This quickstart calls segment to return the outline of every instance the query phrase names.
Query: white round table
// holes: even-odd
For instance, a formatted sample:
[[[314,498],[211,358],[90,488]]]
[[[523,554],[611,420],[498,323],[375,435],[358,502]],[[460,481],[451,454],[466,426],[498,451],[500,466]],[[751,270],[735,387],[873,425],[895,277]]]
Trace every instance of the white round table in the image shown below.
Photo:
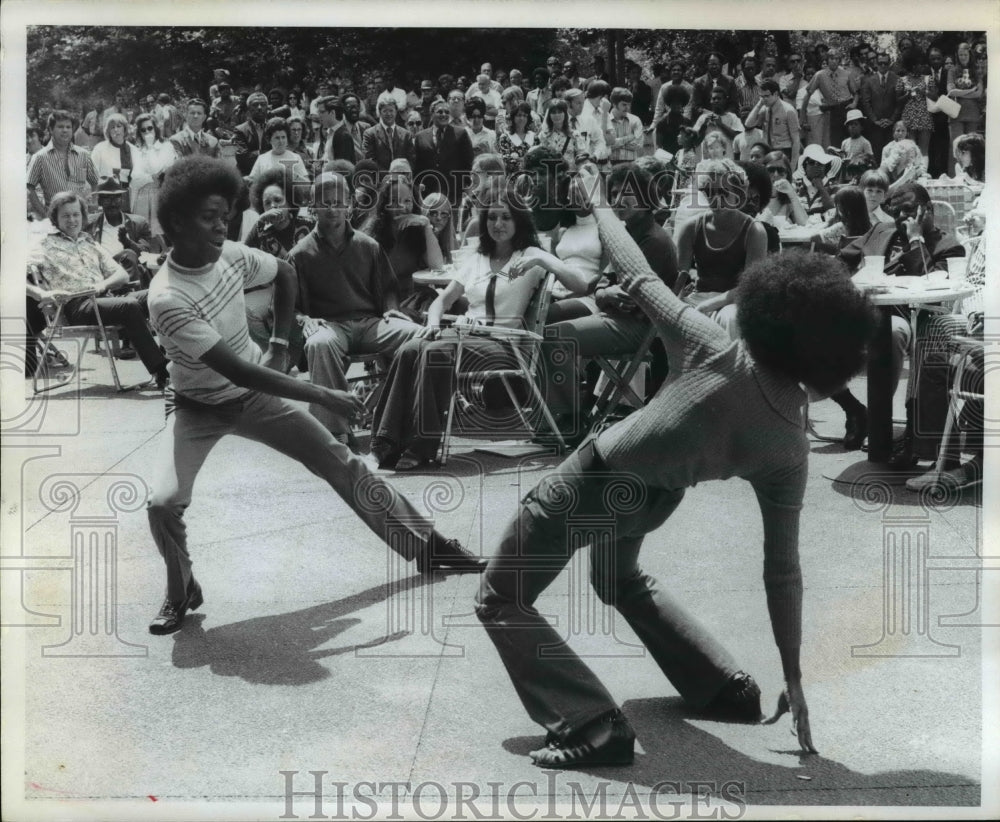
[[[434,287],[446,287],[454,278],[454,270],[447,269],[427,270],[422,270],[414,272],[412,276],[412,280],[414,284]]]

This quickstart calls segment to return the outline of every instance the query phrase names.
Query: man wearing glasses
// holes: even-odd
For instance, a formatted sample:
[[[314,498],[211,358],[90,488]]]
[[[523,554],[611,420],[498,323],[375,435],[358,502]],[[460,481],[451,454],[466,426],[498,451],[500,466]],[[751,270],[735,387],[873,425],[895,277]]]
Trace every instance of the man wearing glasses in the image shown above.
[[[801,109],[801,104],[804,100],[805,90],[808,84],[803,75],[804,64],[802,55],[795,52],[788,54],[787,61],[788,71],[778,77],[779,89],[783,99],[795,106],[797,111]]]
[[[867,75],[862,79],[860,89],[860,107],[869,124],[867,136],[872,145],[875,159],[881,158],[883,149],[892,139],[892,132],[895,122],[899,120],[903,102],[899,98],[896,91],[898,76],[891,70],[889,54],[880,51],[876,58],[876,72]]]

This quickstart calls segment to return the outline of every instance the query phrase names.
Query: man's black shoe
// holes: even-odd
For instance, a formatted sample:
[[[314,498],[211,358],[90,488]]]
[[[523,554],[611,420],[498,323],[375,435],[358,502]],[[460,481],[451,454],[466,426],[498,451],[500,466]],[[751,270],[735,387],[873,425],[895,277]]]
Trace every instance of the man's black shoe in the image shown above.
[[[845,436],[842,444],[847,451],[859,450],[868,434],[868,416],[866,407],[860,404],[855,408],[847,413],[845,431]]]
[[[564,741],[560,741],[551,733],[546,737],[547,747],[528,753],[534,764],[542,768],[559,769],[599,766],[621,766],[633,764],[635,733],[620,710],[615,710],[586,725]]]
[[[199,584],[192,578],[188,588],[188,596],[180,603],[174,603],[166,598],[158,614],[149,625],[149,633],[156,635],[165,635],[175,632],[181,628],[184,619],[188,610],[195,610],[203,604],[203,595]]]
[[[760,688],[748,673],[740,671],[732,676],[717,696],[705,707],[704,712],[714,717],[725,718],[747,722],[759,722],[762,718]]]
[[[431,539],[420,551],[416,557],[417,566],[421,573],[429,573],[435,570],[451,571],[458,573],[480,573],[486,568],[486,560],[473,554],[461,545],[457,539],[440,539],[433,535]]]
[[[918,459],[913,452],[913,442],[911,436],[905,434],[902,438],[895,443],[887,463],[888,467],[892,470],[901,471],[908,471],[914,469],[918,463]]]

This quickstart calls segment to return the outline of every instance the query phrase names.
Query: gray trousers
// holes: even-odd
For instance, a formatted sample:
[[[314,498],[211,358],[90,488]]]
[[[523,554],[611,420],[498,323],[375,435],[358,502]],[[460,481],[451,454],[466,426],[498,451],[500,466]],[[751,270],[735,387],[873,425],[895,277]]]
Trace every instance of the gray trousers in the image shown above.
[[[701,708],[712,700],[738,669],[732,656],[691,616],[679,606],[657,580],[642,571],[637,560],[644,536],[662,525],[679,504],[685,491],[651,488],[629,473],[609,471],[600,461],[590,440],[526,495],[514,520],[508,525],[484,575],[476,600],[476,612],[495,646],[530,717],[561,739],[617,706],[613,698],[591,670],[533,605],[537,598],[564,569],[576,549],[589,545],[591,582],[600,600],[618,609],[675,688],[690,703]],[[595,518],[606,524],[595,529]]]
[[[233,434],[263,443],[298,461],[329,484],[339,497],[362,519],[369,528],[407,561],[414,557],[417,547],[430,537],[432,525],[408,500],[367,468],[365,463],[337,440],[310,414],[283,399],[252,391],[241,400],[214,407],[179,398],[164,435],[147,511],[152,536],[167,567],[167,597],[176,603],[184,599],[192,574],[192,561],[187,548],[184,512],[191,502],[194,480],[211,450],[224,435]]]

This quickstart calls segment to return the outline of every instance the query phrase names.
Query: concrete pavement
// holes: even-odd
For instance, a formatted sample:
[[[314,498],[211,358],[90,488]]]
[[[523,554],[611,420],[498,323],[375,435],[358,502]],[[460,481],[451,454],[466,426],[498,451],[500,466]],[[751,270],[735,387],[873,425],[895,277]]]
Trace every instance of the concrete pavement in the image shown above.
[[[834,481],[864,457],[815,441],[800,539],[805,586],[803,667],[817,756],[800,755],[787,716],[771,727],[708,721],[687,709],[621,619],[604,609],[586,586],[585,557],[578,557],[539,601],[615,694],[638,734],[635,766],[554,774],[533,767],[525,754],[542,743],[542,732],[526,716],[493,647],[471,612],[476,578],[441,575],[425,579],[397,561],[324,484],[292,461],[253,443],[229,437],[208,457],[186,517],[191,549],[206,602],[179,634],[154,638],[145,631],[163,596],[163,565],[151,541],[142,504],[164,417],[162,399],[153,391],[114,395],[102,360],[87,351],[78,381],[5,418],[4,459],[5,708],[20,694],[10,677],[23,672],[23,737],[5,736],[5,757],[23,757],[20,818],[92,814],[98,818],[342,818],[390,815],[395,790],[399,817],[452,818],[465,807],[465,818],[527,815],[583,818],[642,812],[653,818],[678,818],[709,807],[726,814],[775,814],[806,804],[811,815],[841,814],[848,805],[876,817],[895,805],[936,815],[982,816],[979,805],[995,801],[994,779],[984,779],[984,697],[984,654],[997,648],[997,628],[981,628],[983,585],[995,583],[996,571],[977,572],[983,522],[981,491],[929,502],[907,492],[892,476],[868,492]],[[761,523],[750,485],[733,479],[692,488],[675,515],[646,541],[643,563],[710,627],[760,683],[770,712],[782,685],[761,580]],[[488,555],[521,494],[557,463],[551,456],[507,458],[476,453],[472,441],[459,441],[446,471],[386,477],[474,551]],[[842,434],[842,412],[825,401],[811,408],[818,430]],[[125,379],[139,380],[141,364],[119,363]]]

